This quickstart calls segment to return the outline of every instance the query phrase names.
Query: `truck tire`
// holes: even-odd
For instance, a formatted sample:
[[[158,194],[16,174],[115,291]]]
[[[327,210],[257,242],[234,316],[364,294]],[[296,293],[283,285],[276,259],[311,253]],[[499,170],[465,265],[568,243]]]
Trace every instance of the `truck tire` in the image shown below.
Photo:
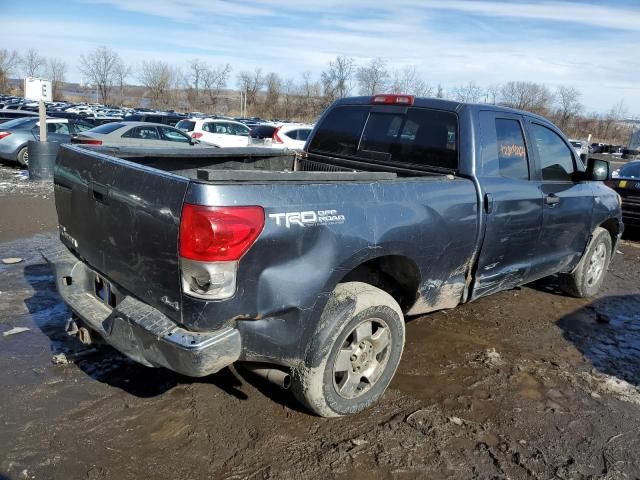
[[[17,156],[17,160],[20,165],[24,167],[27,167],[29,162],[29,157],[28,150],[27,146],[24,146],[24,147],[20,149]]]
[[[580,298],[585,298],[594,296],[599,290],[603,282],[611,258],[612,248],[612,241],[609,232],[603,228],[599,227],[594,230],[588,246],[584,254],[579,263],[572,273],[559,275],[560,288],[569,295]]]
[[[398,367],[404,346],[405,332],[404,318],[400,306],[389,294],[368,284],[359,282],[346,282],[338,285],[330,297],[321,317],[319,326],[308,350],[304,365],[292,370],[292,390],[298,400],[317,415],[324,417],[334,417],[361,412],[383,395]]]

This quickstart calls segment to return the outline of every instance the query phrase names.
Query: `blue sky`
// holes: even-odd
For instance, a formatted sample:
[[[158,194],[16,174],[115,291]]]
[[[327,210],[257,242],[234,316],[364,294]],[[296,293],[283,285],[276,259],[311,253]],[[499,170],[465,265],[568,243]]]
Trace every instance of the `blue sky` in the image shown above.
[[[234,0],[100,0],[30,1],[0,0],[0,46],[21,51],[36,47],[43,55],[63,58],[69,65],[69,80],[80,81],[80,75],[76,68],[78,56],[100,45],[106,45],[118,51],[125,61],[135,66],[144,60],[157,59],[185,67],[189,59],[199,58],[213,64],[230,63],[235,70],[229,85],[234,87],[237,72],[258,67],[297,79],[304,70],[318,75],[335,55],[349,55],[362,64],[375,57],[383,57],[392,69],[412,65],[418,69],[425,81],[434,86],[441,83],[445,89],[473,81],[482,86],[513,80],[541,82],[553,87],[560,84],[574,86],[583,93],[582,102],[589,111],[605,111],[623,99],[630,116],[640,116],[640,1],[576,2],[556,1],[412,0]]]

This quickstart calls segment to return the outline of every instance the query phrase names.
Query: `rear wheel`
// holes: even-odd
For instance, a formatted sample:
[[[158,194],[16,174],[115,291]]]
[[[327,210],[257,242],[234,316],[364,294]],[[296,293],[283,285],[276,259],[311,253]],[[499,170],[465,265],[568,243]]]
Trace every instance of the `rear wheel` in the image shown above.
[[[28,149],[25,145],[25,147],[21,148],[19,152],[18,151],[17,159],[18,163],[22,166],[27,167],[29,162],[29,156]]]
[[[329,300],[321,318],[322,331],[315,336],[304,366],[293,371],[292,388],[298,400],[319,416],[332,417],[356,413],[366,408],[383,395],[397,369],[404,346],[405,329],[403,315],[397,302],[387,293],[370,285],[358,282],[349,282],[338,285]]]
[[[612,248],[612,241],[609,233],[605,228],[598,227],[594,231],[590,242],[583,256],[578,265],[571,274],[560,274],[560,287],[568,294],[576,297],[583,298],[594,296],[599,290],[603,282],[611,258]]]

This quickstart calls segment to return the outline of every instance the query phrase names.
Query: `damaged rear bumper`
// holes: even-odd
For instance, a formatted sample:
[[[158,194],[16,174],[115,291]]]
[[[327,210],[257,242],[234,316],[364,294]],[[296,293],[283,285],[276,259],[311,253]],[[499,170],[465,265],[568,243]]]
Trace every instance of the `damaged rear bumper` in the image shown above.
[[[185,375],[199,377],[214,373],[238,360],[242,350],[241,338],[237,329],[225,328],[215,332],[194,332],[184,329],[158,310],[124,293],[116,306],[112,308],[94,294],[94,284],[97,274],[62,245],[41,253],[54,270],[57,289],[63,299],[86,326],[97,332],[106,342],[137,362],[152,367],[164,367]]]

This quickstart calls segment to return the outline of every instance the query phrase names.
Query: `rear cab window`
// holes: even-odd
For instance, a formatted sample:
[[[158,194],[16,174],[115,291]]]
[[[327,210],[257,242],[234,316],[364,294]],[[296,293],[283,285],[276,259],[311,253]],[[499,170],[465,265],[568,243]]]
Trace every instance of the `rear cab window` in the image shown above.
[[[514,119],[496,118],[495,123],[497,142],[497,148],[499,171],[500,176],[515,179],[529,180],[530,176],[527,152],[524,136],[520,122]]]
[[[339,106],[330,111],[318,127],[309,147],[309,151],[341,157],[349,157],[370,162],[390,165],[402,164],[419,169],[458,170],[458,118],[453,112],[417,107],[410,107],[406,109],[385,109],[368,106]]]

